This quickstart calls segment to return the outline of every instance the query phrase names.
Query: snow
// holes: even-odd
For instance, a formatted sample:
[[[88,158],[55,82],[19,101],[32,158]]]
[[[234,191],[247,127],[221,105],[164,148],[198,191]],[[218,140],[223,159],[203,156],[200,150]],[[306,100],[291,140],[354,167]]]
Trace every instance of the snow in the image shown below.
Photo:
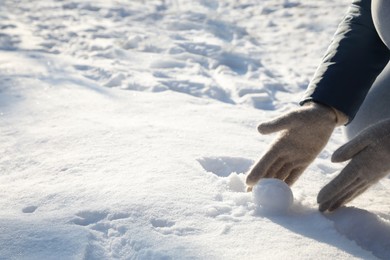
[[[266,178],[259,181],[253,188],[252,194],[253,196],[253,202],[257,205],[259,213],[266,215],[280,215],[288,213],[289,210],[293,203],[294,199],[293,194],[290,187],[283,181],[276,179],[270,179]]]
[[[337,129],[326,148],[292,188],[295,199],[289,211],[280,215],[265,215],[258,211],[250,193],[245,192],[245,173],[266,149],[274,136],[259,136],[256,125],[296,106],[350,1],[232,0],[154,0],[148,1],[102,0],[94,1],[50,0],[34,1],[4,0],[0,8],[0,227],[0,259],[314,259],[390,259],[390,222],[389,179],[385,179],[344,208],[332,214],[318,213],[316,196],[320,188],[337,175],[344,165],[330,163],[331,153],[345,141],[341,129]]]

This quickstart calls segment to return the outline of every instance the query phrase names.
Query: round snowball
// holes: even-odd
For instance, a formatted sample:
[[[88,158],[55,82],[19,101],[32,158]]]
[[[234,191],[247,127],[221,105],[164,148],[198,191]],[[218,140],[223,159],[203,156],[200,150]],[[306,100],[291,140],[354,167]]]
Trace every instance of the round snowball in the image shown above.
[[[253,187],[252,193],[254,201],[263,213],[272,214],[282,214],[287,212],[293,203],[293,194],[289,186],[285,182],[278,179],[269,179],[261,179],[258,184]]]

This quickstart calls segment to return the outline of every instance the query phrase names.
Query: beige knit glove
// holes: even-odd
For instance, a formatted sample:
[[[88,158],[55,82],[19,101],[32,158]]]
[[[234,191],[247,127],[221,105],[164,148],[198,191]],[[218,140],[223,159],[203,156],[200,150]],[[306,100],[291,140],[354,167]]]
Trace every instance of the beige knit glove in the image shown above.
[[[288,185],[292,185],[299,177],[308,166],[317,156],[327,143],[335,127],[347,122],[347,117],[343,114],[332,108],[315,103],[307,103],[306,105],[284,115],[271,121],[260,124],[257,130],[262,134],[267,134],[279,132],[279,135],[263,156],[251,170],[246,180],[249,192],[252,188],[261,178],[277,178],[285,181]]]
[[[317,199],[320,211],[333,210],[349,202],[365,191],[371,186],[387,175],[390,171],[390,118],[376,124],[366,129],[353,139],[335,151],[332,157],[332,162],[337,162],[350,161],[337,177],[324,187],[319,193]]]

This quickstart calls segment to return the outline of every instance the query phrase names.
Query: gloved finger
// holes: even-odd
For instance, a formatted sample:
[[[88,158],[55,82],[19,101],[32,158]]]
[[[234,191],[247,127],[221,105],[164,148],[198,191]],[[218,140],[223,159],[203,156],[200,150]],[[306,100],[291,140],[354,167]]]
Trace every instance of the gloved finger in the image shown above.
[[[363,193],[367,190],[368,190],[371,185],[372,184],[366,183],[366,185],[361,185],[363,186],[355,190],[355,192],[344,202],[347,203],[351,201]]]
[[[249,174],[246,179],[246,184],[249,186],[253,186],[263,177],[267,174],[267,172],[272,165],[279,160],[279,152],[277,149],[273,149],[271,148],[259,161],[251,170]]]
[[[342,146],[337,149],[333,154],[331,158],[332,163],[333,162],[342,162],[350,159],[369,145],[371,141],[370,138],[367,138],[367,134],[362,133],[351,140]]]
[[[326,210],[332,211],[340,207],[353,199],[355,194],[364,187],[368,185],[360,179],[359,178],[355,180],[355,182],[350,185],[335,196],[330,200],[330,205],[328,202],[328,208],[324,208],[320,206],[321,209]]]
[[[277,178],[284,181],[284,180],[291,172],[291,164],[285,164],[283,160],[278,160],[270,169],[266,175],[261,177],[262,178]],[[251,192],[253,188],[252,186],[247,186],[246,190],[247,192]],[[273,168],[277,169],[275,170],[271,169]],[[274,173],[270,173],[271,170]],[[279,174],[282,173],[283,173],[283,175]],[[280,162],[282,163],[277,163]]]
[[[278,178],[277,176],[279,172],[283,171],[286,167],[286,164],[289,164],[287,163],[285,158],[281,158],[276,162],[275,162],[273,166],[269,169],[264,177],[265,178]]]
[[[371,186],[366,183],[361,183],[359,186],[354,189],[350,191],[341,198],[335,203],[329,207],[328,211],[333,211],[346,204],[354,199],[364,192]]]
[[[291,172],[288,177],[286,177],[284,181],[285,181],[288,186],[292,186],[298,179],[305,169],[307,167],[304,167],[300,166],[291,171]]]
[[[294,122],[294,111],[290,113],[286,114],[276,118],[270,121],[260,123],[257,129],[262,134],[268,134],[277,132],[289,128]]]
[[[328,201],[330,201],[344,190],[350,185],[356,181],[357,177],[355,173],[356,165],[356,161],[352,160],[340,173],[339,175],[321,189],[317,197],[317,201],[320,205]]]
[[[291,173],[293,169],[293,164],[291,163],[285,163],[278,171],[274,173],[274,178],[280,179],[280,180],[284,181]]]
[[[320,212],[324,212],[329,209],[330,206],[332,205],[333,201],[325,201],[327,202],[320,203],[319,206],[319,210]]]

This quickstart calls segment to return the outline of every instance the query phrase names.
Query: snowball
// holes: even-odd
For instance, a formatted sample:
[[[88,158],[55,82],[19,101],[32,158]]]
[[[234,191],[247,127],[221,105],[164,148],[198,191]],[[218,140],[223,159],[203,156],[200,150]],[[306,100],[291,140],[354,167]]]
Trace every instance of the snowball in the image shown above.
[[[287,212],[293,203],[293,194],[289,186],[284,182],[278,179],[261,179],[258,184],[253,187],[252,193],[254,201],[261,211],[262,213],[271,214],[282,214]]]

